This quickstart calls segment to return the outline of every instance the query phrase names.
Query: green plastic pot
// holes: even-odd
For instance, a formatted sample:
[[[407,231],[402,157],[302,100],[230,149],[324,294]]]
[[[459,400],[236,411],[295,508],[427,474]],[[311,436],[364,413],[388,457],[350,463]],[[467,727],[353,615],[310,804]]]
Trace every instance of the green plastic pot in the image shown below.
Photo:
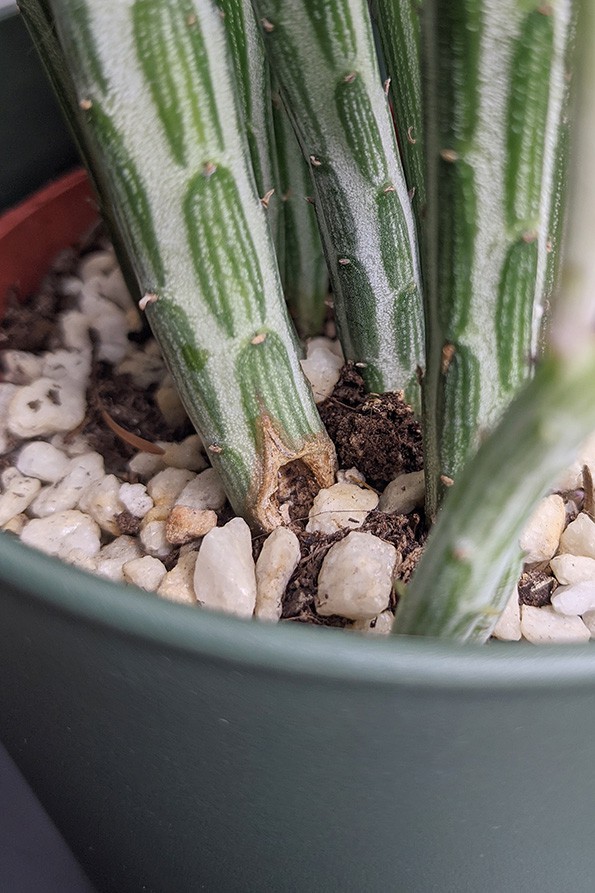
[[[178,605],[91,576],[27,548],[4,533],[0,537],[0,732],[3,742],[100,891],[174,893],[199,891],[405,893],[496,893],[520,891],[591,893],[595,887],[595,850],[592,833],[595,792],[595,649],[589,646],[538,648],[525,644],[455,647],[424,640],[374,639],[339,631],[241,621]],[[32,252],[20,284],[46,251],[41,233],[53,231],[47,224],[26,235],[40,213],[64,222],[66,194],[74,195],[72,217],[82,227],[88,202],[77,173],[14,213],[0,243],[0,267],[14,252],[14,225],[21,227],[20,243],[28,240]]]

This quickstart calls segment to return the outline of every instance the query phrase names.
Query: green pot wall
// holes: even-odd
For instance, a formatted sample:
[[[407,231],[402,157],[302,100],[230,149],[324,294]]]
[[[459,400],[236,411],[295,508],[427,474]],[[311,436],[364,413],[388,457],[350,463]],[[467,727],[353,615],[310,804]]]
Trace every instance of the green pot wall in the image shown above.
[[[287,623],[276,627],[228,618],[177,605],[87,575],[25,547],[8,535],[0,535],[0,733],[2,740],[100,891],[278,893],[431,893],[497,893],[522,891],[592,893],[595,888],[595,848],[592,835],[595,800],[595,651],[592,647],[538,648],[525,644],[456,648],[420,640],[381,640]],[[35,172],[23,169],[23,180],[36,180]]]

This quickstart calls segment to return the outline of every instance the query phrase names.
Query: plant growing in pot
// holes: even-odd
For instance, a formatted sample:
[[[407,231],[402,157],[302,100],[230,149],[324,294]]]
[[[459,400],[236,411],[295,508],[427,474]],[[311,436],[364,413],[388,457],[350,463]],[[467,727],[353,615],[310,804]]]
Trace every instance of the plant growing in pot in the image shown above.
[[[442,486],[453,480],[416,576],[401,604],[396,630],[472,640],[487,637],[515,574],[518,532],[532,505],[579,439],[595,426],[589,388],[594,366],[589,344],[588,307],[570,299],[588,293],[579,274],[563,290],[572,308],[557,321],[555,343],[474,458],[462,469],[482,430],[493,424],[519,381],[531,375],[534,301],[543,301],[550,209],[557,208],[554,162],[558,145],[552,126],[563,110],[564,28],[570,27],[567,5],[509,7],[501,13],[465,4],[459,16],[428,3],[424,20],[428,95],[433,98],[424,122],[398,128],[405,148],[428,145],[427,189],[418,180],[413,202],[422,251],[416,247],[414,217],[372,51],[370,24],[361,5],[256,7],[280,89],[308,160],[346,355],[362,369],[372,390],[405,390],[414,404],[422,320],[426,327],[427,361],[422,375],[428,514],[434,515]],[[58,55],[48,55],[48,68],[76,120],[74,128],[90,156],[111,159],[93,170],[98,192],[121,229],[119,239],[134,262],[145,308],[200,429],[237,510],[264,527],[276,524],[278,469],[299,459],[322,484],[333,482],[333,458],[299,369],[294,337],[287,326],[261,200],[269,190],[253,189],[226,53],[226,21],[213,6],[139,3],[88,7],[82,4],[23,5],[45,47],[71,54],[66,75]],[[592,184],[586,177],[571,230],[569,254],[579,271],[589,255],[577,246],[591,229],[581,219]],[[228,416],[213,415],[218,387],[237,403]],[[508,41],[499,77],[494,45],[505,35]],[[188,244],[181,255],[164,232],[169,227]],[[416,91],[415,64],[400,77],[411,93]],[[391,36],[411,34],[402,23],[384,38],[388,60]],[[545,91],[524,107],[528,82]],[[313,57],[295,73],[295,63],[305,45]],[[491,204],[489,187],[497,185],[506,198]],[[496,161],[488,149],[497,135],[502,152]],[[456,74],[462,67],[480,74],[463,80]],[[389,21],[387,10],[376,4],[378,22]],[[166,168],[157,151],[161,147],[174,162]],[[404,168],[418,176],[414,155]],[[428,309],[422,318],[419,301],[423,291]],[[183,269],[179,286],[169,277]],[[200,327],[190,326],[201,307]],[[484,351],[490,329],[495,343]],[[438,293],[450,296],[438,309]]]

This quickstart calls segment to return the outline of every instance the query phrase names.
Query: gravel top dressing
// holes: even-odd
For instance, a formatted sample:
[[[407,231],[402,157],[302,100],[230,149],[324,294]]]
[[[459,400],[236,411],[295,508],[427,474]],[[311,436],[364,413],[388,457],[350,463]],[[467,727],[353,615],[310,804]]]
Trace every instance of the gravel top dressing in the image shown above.
[[[1,335],[0,432],[1,475],[0,526],[33,547],[116,582],[132,584],[178,602],[273,622],[291,620],[382,634],[390,632],[400,584],[407,583],[422,552],[426,534],[421,434],[410,410],[396,394],[366,394],[357,368],[344,364],[338,342],[326,337],[310,339],[303,365],[324,422],[336,446],[340,469],[334,486],[315,492],[308,477],[286,480],[279,501],[287,525],[266,536],[253,536],[247,524],[233,513],[203,444],[191,427],[157,347],[127,291],[109,243],[98,236],[78,254],[68,251],[61,254],[37,295],[26,304],[12,303],[6,312]],[[539,506],[520,539],[528,559],[517,589],[495,629],[495,638],[537,642],[583,642],[595,634],[595,435],[583,445],[575,462]]]

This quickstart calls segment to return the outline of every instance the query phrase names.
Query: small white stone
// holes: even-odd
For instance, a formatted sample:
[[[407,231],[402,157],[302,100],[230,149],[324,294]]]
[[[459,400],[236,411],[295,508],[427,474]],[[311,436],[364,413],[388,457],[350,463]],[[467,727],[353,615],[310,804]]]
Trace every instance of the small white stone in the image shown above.
[[[580,583],[588,581],[595,581],[595,559],[582,556],[576,556],[568,554],[561,554],[551,559],[550,564],[552,570],[556,578],[560,584],[571,584]]]
[[[203,537],[212,529],[217,526],[218,518],[216,513],[209,509],[196,509],[181,505],[176,505],[171,509],[166,522],[166,538],[170,544],[185,544],[195,539]]]
[[[361,488],[356,485],[345,483],[338,483],[329,488],[321,489],[315,498],[309,513],[309,518],[306,528],[308,532],[319,531],[325,533],[334,533],[338,530],[348,528],[354,529],[360,527],[369,513],[378,506],[378,495],[372,490]]]
[[[123,574],[126,582],[133,584],[147,591],[156,591],[166,574],[166,569],[162,562],[156,558],[147,555],[141,558],[134,559],[128,562],[123,565]]]
[[[184,424],[187,419],[187,414],[177,390],[173,385],[162,385],[155,393],[155,401],[163,417],[169,426],[173,428],[177,428]]]
[[[394,616],[391,610],[389,609],[384,611],[374,618],[354,621],[353,625],[350,629],[373,635],[381,635],[385,636],[390,634],[392,630],[394,622]]]
[[[81,279],[77,276],[64,276],[60,279],[59,288],[62,295],[66,296],[75,297],[79,295],[82,289],[83,283]]]
[[[275,622],[280,619],[282,610],[282,599],[290,579],[300,560],[300,547],[298,538],[292,531],[285,527],[278,527],[266,538],[256,564],[257,595],[256,599],[255,616],[261,619]]]
[[[111,272],[108,272],[102,284],[102,291],[103,295],[122,309],[126,311],[134,304],[125,282],[119,266],[115,266]]]
[[[140,540],[145,551],[150,555],[157,558],[165,558],[171,551],[171,544],[168,542],[166,534],[166,520],[151,520],[146,522],[147,515],[143,522],[140,533]]]
[[[78,504],[79,508],[94,518],[103,530],[113,535],[118,536],[120,532],[116,519],[119,514],[124,510],[124,506],[119,497],[119,492],[121,484],[118,478],[114,475],[108,475],[91,483],[89,487],[84,489]]]
[[[187,469],[180,469],[171,467],[159,472],[150,479],[147,484],[147,491],[153,500],[155,504],[173,506],[178,497],[185,488],[187,484],[195,478],[195,474]]]
[[[95,521],[88,516],[77,510],[66,510],[44,518],[30,520],[21,533],[21,540],[26,544],[47,553],[67,560],[70,553],[75,549],[88,556],[96,556],[100,549],[100,530]]]
[[[55,434],[50,441],[51,445],[68,456],[72,458],[83,455],[90,452],[90,447],[88,441],[84,435],[80,434],[64,433],[66,434]]]
[[[45,441],[32,441],[23,446],[17,456],[16,466],[22,474],[50,483],[54,483],[62,479],[68,472],[70,463],[68,458],[64,453]]]
[[[558,495],[550,495],[541,500],[524,528],[519,541],[520,548],[526,553],[525,562],[530,564],[546,561],[552,558],[556,551],[563,531],[566,519],[564,503],[562,498]]]
[[[91,348],[91,340],[89,334],[89,321],[87,317],[78,310],[74,309],[60,314],[58,321],[64,347],[69,350],[88,352]]]
[[[128,333],[130,329],[130,323],[125,314],[112,304],[109,312],[98,315],[91,320],[91,327],[96,333],[98,337],[98,342],[96,346],[97,358],[113,364],[119,363],[127,354],[129,347]]]
[[[80,456],[76,456],[69,460],[69,466],[67,474],[58,482],[49,486],[42,488],[31,506],[31,513],[38,517],[46,517],[56,512],[60,512],[75,508],[85,491],[96,481],[104,477],[103,457],[98,452],[90,452]]]
[[[11,383],[0,383],[0,455],[4,454],[11,446],[11,439],[7,427],[8,415],[9,407],[13,398],[18,391],[20,387]]]
[[[154,475],[158,472],[164,469],[165,465],[161,455],[140,451],[128,461],[128,467],[130,472],[146,480]],[[158,445],[163,446],[160,442]]]
[[[587,641],[590,637],[590,631],[579,617],[568,617],[558,613],[549,605],[542,607],[537,607],[521,605],[521,631],[524,638],[534,644],[560,644]]]
[[[392,576],[398,553],[394,546],[369,533],[351,532],[342,540],[331,547],[324,558],[318,579],[318,592],[316,598],[316,611],[323,616],[337,615],[356,620],[373,618],[385,610],[389,604],[392,586]]]
[[[252,617],[256,600],[256,580],[252,549],[250,529],[242,518],[234,518],[224,526],[212,529],[204,538],[196,561],[194,576],[194,591],[199,602],[206,608],[225,611],[244,617]]]
[[[591,638],[595,638],[595,611],[584,612],[581,619],[586,626],[590,633]]]
[[[97,558],[94,556],[86,555],[84,551],[78,548],[73,548],[60,558],[64,561],[79,568],[88,572],[96,574],[97,572]]]
[[[29,352],[18,350],[3,350],[0,356],[3,369],[3,376],[5,381],[18,385],[22,385],[29,384],[41,375],[42,362],[41,358]]]
[[[1,526],[2,531],[13,533],[19,537],[25,525],[30,521],[26,514],[18,514]]]
[[[581,471],[582,473],[582,467],[578,461],[575,461],[572,465],[568,466],[560,475],[556,480],[555,485],[553,489],[564,492],[575,490],[581,486],[582,482]]]
[[[194,434],[187,437],[180,443],[170,443],[165,446],[162,459],[166,466],[171,467],[187,469],[196,472],[201,471],[209,467],[206,459],[202,451],[202,440],[198,435]]]
[[[566,615],[581,615],[587,612],[595,610],[595,581],[588,581],[584,582],[558,587],[551,598],[552,605],[557,612]]]
[[[96,560],[96,572],[100,575],[110,579],[116,582],[122,582],[124,578],[122,569],[124,564],[137,558],[141,558],[143,554],[140,547],[137,539],[129,536],[119,536],[106,546],[101,549]]]
[[[32,438],[71,430],[79,425],[85,418],[86,404],[84,391],[77,382],[57,381],[47,378],[40,378],[30,385],[20,387],[14,395],[8,408],[7,427],[12,434],[22,438]]]
[[[517,588],[516,586],[498,620],[492,634],[496,639],[511,641],[518,641],[521,637],[521,625],[520,608]]]
[[[300,361],[304,372],[311,385],[315,402],[319,403],[326,399],[332,392],[339,378],[343,362],[333,351],[324,346],[308,344],[306,359]]]
[[[407,514],[424,503],[425,487],[425,478],[423,470],[399,475],[387,485],[380,497],[378,510],[391,514]]]
[[[340,342],[336,339],[332,339],[325,336],[316,336],[307,340],[307,356],[319,349],[327,350],[332,352],[344,362],[344,354]]]
[[[365,477],[357,468],[353,467],[349,469],[338,469],[336,476],[336,482],[338,483],[365,484]]]
[[[75,382],[81,387],[86,387],[89,378],[91,367],[91,351],[73,351],[60,349],[56,351],[44,354],[43,359],[42,376],[56,381]]]
[[[150,511],[154,504],[153,499],[148,495],[146,486],[140,483],[133,484],[127,483],[122,483],[119,490],[119,498],[126,510],[135,517],[142,518]]]
[[[2,472],[1,478],[4,491],[0,497],[0,527],[6,524],[13,518],[26,510],[35,497],[41,485],[38,479],[22,475],[16,468],[8,468]]]
[[[116,265],[116,260],[113,252],[108,250],[93,252],[84,256],[79,263],[78,268],[78,276],[83,282],[105,276],[112,272]]]
[[[588,515],[584,513],[580,513],[574,521],[570,523],[560,538],[560,552],[578,556],[583,556],[595,559],[595,524]]]
[[[209,468],[200,473],[189,482],[179,494],[176,500],[176,505],[183,505],[197,510],[210,509],[217,511],[222,508],[226,500],[226,495],[218,472],[213,468]]]
[[[176,566],[165,575],[157,590],[157,594],[162,597],[175,602],[193,605],[197,605],[197,599],[194,590],[194,573],[198,552],[189,552],[181,556]]]
[[[147,349],[141,350],[131,344],[128,353],[118,366],[116,371],[120,374],[126,374],[130,375],[134,383],[139,387],[147,388],[151,386],[162,382],[166,374],[165,368],[162,356]]]

